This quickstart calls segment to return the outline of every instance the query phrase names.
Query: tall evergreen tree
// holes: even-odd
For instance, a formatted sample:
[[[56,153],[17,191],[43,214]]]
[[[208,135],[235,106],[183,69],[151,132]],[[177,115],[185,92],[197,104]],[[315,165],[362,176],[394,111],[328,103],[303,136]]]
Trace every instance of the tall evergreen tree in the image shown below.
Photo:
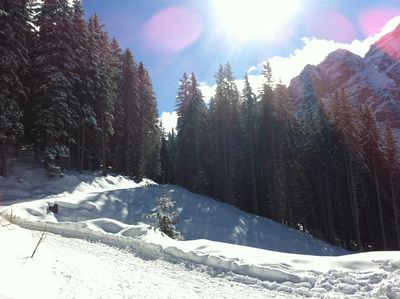
[[[386,177],[388,177],[389,186],[391,201],[391,207],[393,212],[394,224],[394,229],[398,248],[400,248],[400,192],[399,188],[400,184],[400,159],[399,152],[395,136],[391,127],[387,124],[385,124],[384,134],[383,151],[385,166]]]
[[[382,191],[382,187],[379,181],[379,177],[381,169],[378,167],[383,164],[382,162],[382,154],[379,145],[379,136],[375,118],[370,108],[367,106],[362,108],[361,119],[360,144],[363,157],[366,164],[373,178],[375,195],[373,195],[373,192],[369,192],[367,205],[369,226],[371,230],[370,234],[375,236],[375,244],[382,244],[382,249],[387,249],[387,242],[384,221]],[[379,216],[376,218],[376,210]],[[381,235],[381,239],[377,237]]]
[[[74,52],[72,48],[72,41],[74,37],[72,33],[72,9],[66,0],[45,0],[37,17],[35,24],[39,29],[33,51],[35,55],[34,65],[35,71],[35,88],[32,93],[34,119],[33,130],[36,141],[45,152],[45,160],[51,177],[57,165],[66,166],[66,161],[70,156],[69,145],[75,143],[75,136],[71,133],[76,126],[76,107],[78,107],[77,99],[73,91],[75,62]]]
[[[241,121],[242,123],[243,139],[242,147],[244,158],[243,162],[244,172],[249,179],[243,183],[247,185],[244,191],[248,194],[251,194],[251,203],[243,203],[244,207],[248,209],[251,205],[251,211],[258,213],[260,212],[259,205],[258,190],[260,186],[258,169],[257,165],[259,161],[258,153],[259,154],[257,137],[259,129],[257,105],[257,98],[252,89],[249,82],[248,76],[246,73],[244,79],[245,85],[242,94]]]
[[[269,62],[266,62],[263,67],[263,74],[265,79],[260,96],[260,129],[259,133],[261,155],[260,169],[261,177],[264,187],[261,191],[261,195],[263,204],[263,210],[266,211],[266,215],[278,221],[281,217],[280,204],[278,189],[277,164],[278,164],[277,154],[276,129],[277,124],[276,115],[276,101],[273,89],[271,68]]]
[[[134,61],[133,56],[130,50],[126,49],[122,57],[122,63],[121,92],[120,96],[123,109],[123,121],[121,126],[123,130],[122,156],[125,157],[123,172],[127,175],[138,176],[138,169],[134,169],[134,165],[138,165],[138,158],[139,152],[136,146],[139,138],[138,128],[140,124],[138,120],[140,119],[140,115],[138,93],[138,88],[137,67]]]
[[[139,177],[145,176],[156,181],[159,178],[160,172],[159,156],[161,143],[161,131],[158,119],[158,112],[156,98],[149,75],[142,62],[138,66],[138,90],[140,114],[139,135],[139,142],[138,147],[140,148],[139,157]]]
[[[88,27],[89,36],[88,40],[89,52],[89,75],[93,85],[89,98],[95,113],[96,119],[96,126],[90,136],[90,144],[93,146],[89,149],[90,153],[90,158],[93,170],[102,167],[103,173],[107,173],[108,163],[107,159],[109,143],[111,137],[114,133],[113,122],[113,115],[114,103],[116,99],[116,90],[117,86],[115,80],[113,80],[115,76],[113,66],[113,57],[108,36],[102,29],[99,18],[95,15],[90,17]]]
[[[213,195],[233,205],[237,205],[241,202],[238,190],[240,187],[240,169],[241,157],[240,134],[240,98],[230,65],[226,63],[225,67],[221,65],[216,75],[216,82],[217,84],[215,96],[210,103],[210,116],[209,120],[210,132],[210,176],[213,183]]]
[[[178,148],[177,155],[177,174],[179,182],[184,186],[200,193],[206,192],[206,155],[207,136],[206,132],[207,118],[207,109],[195,76],[192,72],[190,79],[190,84],[181,84],[178,95],[178,100],[181,96],[177,110],[178,117],[177,132],[177,144]],[[185,73],[181,82],[189,82]]]
[[[6,155],[8,147],[16,143],[18,137],[23,133],[22,116],[21,106],[26,102],[28,95],[28,91],[23,81],[28,65],[28,42],[32,28],[29,24],[30,17],[30,13],[27,0],[5,0],[0,3],[0,176],[4,176],[7,174],[6,163]]]
[[[114,134],[111,141],[111,154],[110,159],[115,171],[119,172],[123,172],[124,158],[123,152],[124,136],[124,125],[125,113],[121,95],[122,95],[122,52],[118,42],[115,37],[113,38],[110,45],[112,54],[112,65],[114,76],[113,80],[116,82],[116,95],[114,105]]]
[[[78,107],[73,108],[77,113],[76,143],[72,154],[75,158],[75,167],[81,171],[83,170],[86,158],[85,152],[87,148],[87,135],[89,131],[97,125],[93,101],[91,101],[91,93],[94,86],[89,71],[90,54],[91,50],[89,47],[89,36],[88,27],[84,19],[84,11],[80,0],[74,0],[73,5],[73,16],[72,20],[73,32],[72,46],[75,63],[73,82],[73,92],[78,101]]]

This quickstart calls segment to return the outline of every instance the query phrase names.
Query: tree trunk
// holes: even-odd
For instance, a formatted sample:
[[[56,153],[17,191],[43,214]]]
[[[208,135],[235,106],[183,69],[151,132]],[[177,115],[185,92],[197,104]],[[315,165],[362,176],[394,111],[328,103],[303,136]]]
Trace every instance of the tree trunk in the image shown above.
[[[380,194],[379,189],[379,185],[377,176],[376,165],[375,159],[373,159],[374,174],[375,184],[377,196],[378,205],[380,221],[381,230],[383,242],[383,249],[385,250],[387,249],[387,245],[385,232],[383,216],[382,206]]]
[[[84,163],[84,159],[85,143],[85,139],[86,131],[84,126],[82,131],[81,138],[80,160],[79,171],[82,172]]]
[[[250,155],[251,171],[251,176],[252,192],[253,212],[257,214],[259,213],[258,203],[257,194],[256,180],[255,167],[255,145],[254,139],[255,141],[254,134],[254,129],[251,133]]]
[[[5,151],[6,151],[5,141],[3,138],[0,143],[0,176],[4,176],[5,177],[7,173],[6,164],[6,155]]]
[[[351,207],[353,219],[354,233],[355,233],[356,241],[358,249],[362,249],[363,248],[360,235],[360,230],[359,219],[356,193],[354,180],[352,167],[351,163],[351,159],[349,157],[347,152],[345,152],[345,154],[346,174],[348,189]]]
[[[393,182],[393,172],[394,171],[390,170],[390,179],[391,193],[393,209],[394,217],[395,221],[395,225],[397,240],[398,248],[396,248],[400,250],[400,227],[398,211],[398,206],[396,205],[394,189]]]

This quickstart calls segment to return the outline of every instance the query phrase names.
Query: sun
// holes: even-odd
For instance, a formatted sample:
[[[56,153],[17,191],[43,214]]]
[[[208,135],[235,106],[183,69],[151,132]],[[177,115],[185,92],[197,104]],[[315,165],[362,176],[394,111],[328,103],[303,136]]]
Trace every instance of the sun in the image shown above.
[[[220,30],[224,32],[232,38],[243,41],[255,39],[259,40],[270,39],[279,34],[284,26],[300,11],[301,5],[301,0],[215,0],[211,0],[212,5],[217,21]]]

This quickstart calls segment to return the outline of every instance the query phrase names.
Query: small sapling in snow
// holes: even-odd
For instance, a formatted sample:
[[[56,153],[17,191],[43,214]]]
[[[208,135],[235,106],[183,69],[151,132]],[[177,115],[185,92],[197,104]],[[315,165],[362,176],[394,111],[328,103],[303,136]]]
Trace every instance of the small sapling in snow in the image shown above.
[[[175,225],[177,221],[178,212],[173,210],[175,203],[169,195],[165,194],[158,198],[158,203],[157,212],[148,215],[148,218],[157,219],[152,225],[154,228],[158,229],[170,237],[179,240],[183,239],[182,235],[176,229]]]

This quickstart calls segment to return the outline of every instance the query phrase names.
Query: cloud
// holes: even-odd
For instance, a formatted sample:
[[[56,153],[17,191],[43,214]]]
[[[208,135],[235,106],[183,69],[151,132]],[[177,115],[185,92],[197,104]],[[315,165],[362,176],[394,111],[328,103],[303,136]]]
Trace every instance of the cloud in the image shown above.
[[[360,56],[364,57],[371,45],[375,43],[379,39],[386,34],[394,30],[400,23],[400,15],[389,20],[379,33],[373,35],[363,40],[355,40],[350,43],[344,43],[336,42],[332,40],[320,39],[309,37],[302,37],[303,44],[302,48],[296,49],[288,57],[276,56],[268,59],[271,65],[273,76],[273,80],[277,83],[280,79],[284,84],[289,85],[292,78],[300,74],[304,67],[308,64],[316,65],[323,61],[328,54],[338,49],[346,49]],[[252,74],[257,70],[261,70],[264,60],[256,67],[251,65],[248,70],[250,83],[255,92],[261,88],[263,81],[262,75],[258,75]],[[216,85],[209,85],[203,81],[200,87],[206,102],[214,95]],[[242,79],[237,79],[236,82],[240,92],[243,88],[244,83]]]
[[[177,115],[175,111],[173,112],[163,112],[160,118],[160,120],[164,129],[166,133],[173,131],[171,130],[176,130],[177,119]]]
[[[206,83],[208,82],[199,82],[199,87],[203,96],[203,98],[207,104],[213,96],[214,96],[216,88],[216,86],[215,84],[211,86]]]

